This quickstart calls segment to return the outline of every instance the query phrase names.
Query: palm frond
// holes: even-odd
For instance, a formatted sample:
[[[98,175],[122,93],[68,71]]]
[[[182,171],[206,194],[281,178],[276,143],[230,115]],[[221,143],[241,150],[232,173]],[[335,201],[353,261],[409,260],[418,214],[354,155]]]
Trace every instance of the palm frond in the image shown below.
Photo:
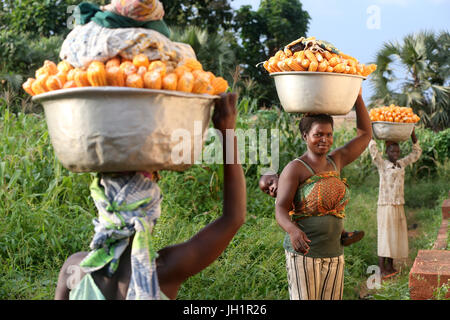
[[[171,28],[171,40],[173,41],[182,42],[190,45],[196,54],[197,58],[202,64],[205,70],[211,71],[216,75],[225,76],[231,80],[231,78],[226,74],[226,70],[234,70],[236,63],[236,58],[233,50],[231,49],[230,40],[226,35],[218,34],[211,34],[206,30],[194,26],[190,26],[186,28]]]
[[[196,53],[201,50],[202,47],[207,43],[208,39],[208,35],[207,31],[194,26],[190,26],[186,28],[176,28],[178,27],[171,28],[171,35],[170,40],[185,43],[190,45]]]
[[[449,91],[450,65],[450,35],[446,30],[438,34],[427,30],[406,35],[401,43],[387,41],[376,55],[377,70],[372,74],[371,85],[374,89],[374,94],[371,98],[372,103],[391,103],[413,107],[414,111],[420,115],[425,125],[435,130],[450,127],[450,95]]]

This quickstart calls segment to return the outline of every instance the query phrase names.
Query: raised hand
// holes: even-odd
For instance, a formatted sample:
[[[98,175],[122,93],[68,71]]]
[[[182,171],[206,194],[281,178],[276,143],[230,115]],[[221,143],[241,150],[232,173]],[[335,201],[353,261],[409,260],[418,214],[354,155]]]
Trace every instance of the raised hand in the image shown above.
[[[216,100],[214,111],[212,118],[213,123],[215,128],[223,132],[227,129],[235,129],[236,120],[237,114],[236,104],[237,100],[237,94],[233,93],[224,93],[220,95],[220,99]]]
[[[411,138],[414,145],[417,141],[418,140],[415,133],[415,129],[414,127],[411,134]]]

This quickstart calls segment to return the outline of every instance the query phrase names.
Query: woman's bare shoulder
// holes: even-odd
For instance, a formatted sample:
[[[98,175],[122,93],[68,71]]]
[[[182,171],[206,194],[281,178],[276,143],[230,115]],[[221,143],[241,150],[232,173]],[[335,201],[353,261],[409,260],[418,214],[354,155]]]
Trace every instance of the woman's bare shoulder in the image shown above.
[[[79,266],[81,262],[88,254],[88,252],[78,252],[74,254],[73,254],[67,258],[61,269],[61,274],[64,275],[71,272],[69,269],[73,269],[75,267],[79,267]]]
[[[68,260],[67,258],[66,263],[68,262],[73,263],[71,264],[78,263],[79,264],[89,253],[90,252],[86,252],[82,251],[84,252],[79,252],[75,253],[68,257]]]
[[[292,179],[295,179],[300,182],[300,183],[308,178],[311,174],[309,171],[302,162],[298,160],[300,158],[295,158],[297,159],[292,160],[287,164],[283,170],[281,175],[288,177]]]

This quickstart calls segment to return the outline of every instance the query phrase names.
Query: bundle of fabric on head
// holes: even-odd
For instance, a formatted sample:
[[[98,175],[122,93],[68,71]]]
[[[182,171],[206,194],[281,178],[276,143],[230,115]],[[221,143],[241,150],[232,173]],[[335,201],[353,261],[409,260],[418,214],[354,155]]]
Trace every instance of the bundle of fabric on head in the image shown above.
[[[113,0],[110,4],[102,7],[102,10],[110,11],[120,15],[128,17],[138,21],[150,21],[161,20],[164,15],[164,9],[162,3],[158,0]]]
[[[69,62],[72,66],[80,68],[85,67],[92,61],[104,62],[116,56],[131,60],[138,54],[144,54],[151,60],[162,60],[175,67],[178,63],[187,58],[196,58],[195,53],[189,45],[182,43],[174,42],[169,39],[170,31],[162,19],[164,15],[164,8],[159,0],[113,0],[110,4],[100,8],[94,4],[84,2],[76,7],[75,16],[77,25],[68,35],[63,43],[60,53],[60,58]]]
[[[98,218],[94,219],[95,233],[90,245],[92,250],[80,264],[83,271],[89,273],[105,268],[108,276],[112,276],[118,268],[120,257],[130,243],[130,238],[134,236],[131,249],[131,267],[132,271],[127,294],[127,300],[148,300],[161,299],[155,263],[157,255],[151,241],[151,232],[157,220],[160,216],[160,204],[162,197],[158,185],[140,172],[133,174],[102,174],[101,178],[96,177],[91,185],[91,193],[98,211]]]

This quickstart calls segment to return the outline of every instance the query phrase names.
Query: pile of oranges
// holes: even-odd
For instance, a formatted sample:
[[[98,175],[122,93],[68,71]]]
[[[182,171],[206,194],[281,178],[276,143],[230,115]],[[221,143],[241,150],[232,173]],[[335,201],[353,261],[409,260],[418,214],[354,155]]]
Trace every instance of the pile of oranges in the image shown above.
[[[212,72],[204,71],[202,65],[198,60],[191,58],[185,60],[176,67],[159,60],[150,61],[145,55],[139,54],[131,60],[115,57],[105,62],[93,61],[87,66],[83,68],[75,68],[64,60],[57,64],[46,59],[43,66],[35,72],[35,78],[29,78],[22,86],[25,91],[32,96],[51,91],[70,88],[85,87],[113,86],[181,91],[189,93],[218,95],[228,90],[228,83],[224,78],[215,76]]]
[[[291,45],[299,43],[303,38],[301,38],[288,45],[282,50],[280,50],[263,64],[264,68],[270,73],[276,72],[293,71],[325,72],[358,75],[366,77],[376,70],[377,65],[373,64],[367,65],[361,63],[354,57],[341,53],[339,55],[328,50],[324,49],[319,52],[306,49],[294,52],[291,49]],[[315,37],[311,37],[304,40],[316,41]]]
[[[309,50],[304,50],[293,53],[279,50],[273,57],[264,62],[264,68],[270,73],[274,72],[293,71],[328,72],[333,73],[340,73],[358,75],[366,77],[376,70],[377,66],[374,64],[367,65],[359,63],[355,58],[344,54],[339,55],[325,51],[323,53],[315,52],[315,53]]]
[[[402,123],[416,123],[421,119],[417,115],[413,113],[412,108],[406,107],[395,106],[393,103],[389,106],[385,106],[377,108],[374,108],[370,110],[369,114],[371,121],[384,121]]]

